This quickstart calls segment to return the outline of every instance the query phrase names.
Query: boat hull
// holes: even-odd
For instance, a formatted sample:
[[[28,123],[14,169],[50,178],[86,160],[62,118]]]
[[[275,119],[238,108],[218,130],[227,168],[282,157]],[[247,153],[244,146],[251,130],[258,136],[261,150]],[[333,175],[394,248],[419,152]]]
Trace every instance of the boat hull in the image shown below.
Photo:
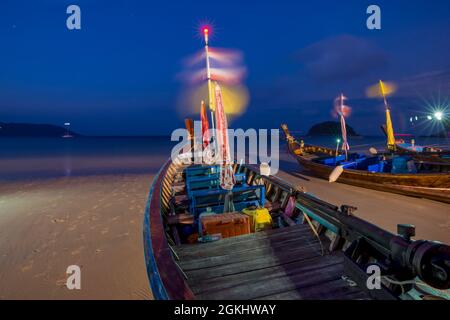
[[[397,145],[396,147],[397,149],[397,153],[402,154],[408,154],[415,158],[416,159],[422,161],[441,163],[446,163],[450,164],[450,158],[445,157],[441,157],[444,155],[448,155],[449,153],[448,151],[444,152],[415,152]]]
[[[443,202],[450,203],[450,198],[449,179],[448,175],[400,175],[373,173],[354,170],[349,170],[345,169],[336,182],[382,191],[396,193],[410,196],[421,197]],[[332,167],[316,163],[298,156],[296,156],[298,162],[301,166],[320,178],[328,180],[330,175],[334,168]]]

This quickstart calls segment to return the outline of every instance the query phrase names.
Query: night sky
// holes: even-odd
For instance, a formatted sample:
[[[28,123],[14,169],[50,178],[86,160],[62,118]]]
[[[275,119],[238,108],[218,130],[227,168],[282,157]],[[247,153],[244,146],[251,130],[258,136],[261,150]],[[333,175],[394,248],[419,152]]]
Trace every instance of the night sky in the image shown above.
[[[209,20],[213,25],[212,47],[236,48],[243,52],[248,73],[245,83],[250,93],[250,104],[245,114],[232,120],[232,126],[276,128],[285,120],[292,128],[305,131],[315,122],[331,119],[332,101],[340,92],[344,92],[353,111],[347,122],[362,134],[379,134],[379,125],[383,118],[381,100],[365,98],[365,89],[380,79],[395,82],[399,89],[391,99],[394,124],[398,131],[407,132],[409,116],[425,111],[426,105],[445,101],[450,94],[450,0],[344,1],[211,1],[57,0],[1,0],[0,7],[0,122],[27,122],[61,124],[70,121],[74,130],[84,134],[107,135],[132,135],[165,134],[182,125],[183,118],[177,114],[176,105],[182,85],[177,77],[181,69],[183,59],[202,48],[202,41],[198,34],[201,23]],[[81,7],[82,30],[70,31],[66,28],[66,9],[72,3]],[[371,4],[380,5],[382,15],[382,30],[366,29],[366,7]]]

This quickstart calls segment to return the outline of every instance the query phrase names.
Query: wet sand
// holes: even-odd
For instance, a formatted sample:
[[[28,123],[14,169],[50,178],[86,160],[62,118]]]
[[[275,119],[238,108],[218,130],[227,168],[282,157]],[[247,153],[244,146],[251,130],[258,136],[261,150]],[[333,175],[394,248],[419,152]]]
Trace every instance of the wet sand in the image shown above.
[[[142,223],[145,204],[155,170],[162,164],[164,157],[158,160],[140,161],[137,170],[113,175],[109,170],[100,174],[0,183],[0,299],[148,299],[152,297],[149,287],[144,261],[142,234]],[[359,208],[355,214],[395,233],[397,223],[411,223],[416,225],[417,238],[425,238],[450,243],[450,211],[448,205],[437,202],[370,190],[337,183],[333,184],[301,173],[295,160],[286,153],[282,153],[278,176],[294,184],[303,186],[310,192],[323,199],[336,205],[349,204]],[[67,267],[72,264],[79,265],[82,273],[81,290],[68,290],[65,285]],[[119,162],[111,170],[112,172],[127,162]],[[135,173],[143,170],[148,166],[147,172]]]

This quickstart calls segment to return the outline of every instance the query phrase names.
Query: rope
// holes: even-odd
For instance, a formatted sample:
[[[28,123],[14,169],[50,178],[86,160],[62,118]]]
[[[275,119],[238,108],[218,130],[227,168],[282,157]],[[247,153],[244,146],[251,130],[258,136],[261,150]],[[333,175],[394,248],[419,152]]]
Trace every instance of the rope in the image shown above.
[[[411,284],[415,285],[416,284],[416,280],[400,281],[395,280],[390,278],[386,276],[381,277],[388,282],[392,284],[399,285],[401,287],[402,293],[403,295],[405,292],[405,290],[403,286],[406,285]]]
[[[304,213],[303,212],[304,217],[307,221],[310,227],[317,238],[321,247],[321,255],[324,256],[324,248],[322,242],[318,233],[311,221],[308,215]]]

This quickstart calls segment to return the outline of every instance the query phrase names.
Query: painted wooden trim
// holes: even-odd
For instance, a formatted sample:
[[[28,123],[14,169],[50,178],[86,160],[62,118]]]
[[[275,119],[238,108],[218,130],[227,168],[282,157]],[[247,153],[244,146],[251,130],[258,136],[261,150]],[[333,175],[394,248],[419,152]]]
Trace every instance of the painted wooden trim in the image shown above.
[[[168,160],[163,166],[155,177],[150,191],[145,211],[143,227],[144,247],[144,251],[147,273],[154,298],[158,300],[183,300],[196,299],[185,280],[174,260],[171,250],[167,241],[163,220],[161,215],[162,211],[161,204],[161,189],[168,170],[171,164],[171,160]]]

